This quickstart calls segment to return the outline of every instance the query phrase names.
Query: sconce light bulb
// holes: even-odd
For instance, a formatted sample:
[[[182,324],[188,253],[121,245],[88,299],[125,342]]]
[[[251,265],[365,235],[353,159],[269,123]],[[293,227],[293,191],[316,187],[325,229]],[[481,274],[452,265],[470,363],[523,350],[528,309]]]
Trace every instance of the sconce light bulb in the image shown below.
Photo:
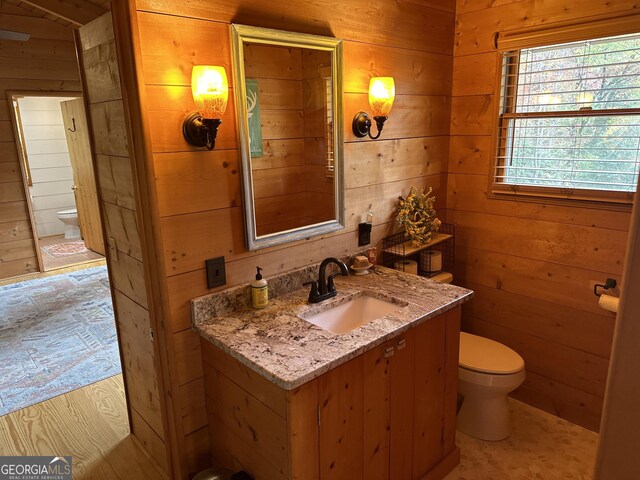
[[[192,72],[192,95],[197,108],[202,118],[209,119],[219,119],[224,113],[226,109],[228,98],[228,80],[224,67],[218,66],[208,66],[198,65],[193,67]]]
[[[372,115],[375,116],[388,117],[394,102],[395,96],[395,85],[393,77],[374,77],[370,79],[369,92],[369,103],[372,110],[373,110]]]

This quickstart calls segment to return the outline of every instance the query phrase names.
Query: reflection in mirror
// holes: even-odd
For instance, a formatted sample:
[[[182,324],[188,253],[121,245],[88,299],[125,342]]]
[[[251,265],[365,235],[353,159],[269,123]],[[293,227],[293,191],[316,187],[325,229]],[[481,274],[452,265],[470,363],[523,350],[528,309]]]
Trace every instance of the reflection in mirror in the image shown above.
[[[252,172],[257,236],[261,236],[331,220],[334,216],[333,156],[330,147],[333,129],[330,113],[331,99],[331,57],[329,52],[274,46],[246,44],[244,52]]]
[[[244,95],[236,103],[246,108],[239,108],[240,142],[243,153],[243,167],[248,244],[251,250],[332,231],[342,227],[342,186],[340,154],[341,148],[341,130],[337,130],[340,123],[334,120],[338,87],[335,83],[337,64],[336,48],[319,48],[300,42],[298,47],[291,39],[294,34],[234,25],[234,29],[264,32],[274,35],[284,33],[288,37],[279,44],[266,44],[259,39],[244,38],[235,45],[242,61],[242,68],[234,68],[237,75],[235,86],[243,77]],[[299,34],[302,39],[308,41],[311,36]],[[338,44],[337,39],[326,39]]]

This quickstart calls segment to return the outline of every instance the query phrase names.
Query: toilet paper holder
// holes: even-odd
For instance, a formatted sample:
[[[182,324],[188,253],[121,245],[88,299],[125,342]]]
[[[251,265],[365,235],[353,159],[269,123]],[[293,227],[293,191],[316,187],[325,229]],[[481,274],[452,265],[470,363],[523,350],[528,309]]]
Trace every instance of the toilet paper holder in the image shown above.
[[[616,288],[617,284],[616,280],[611,278],[607,278],[604,284],[595,284],[594,287],[593,291],[596,296],[600,297],[604,292],[598,292],[598,288],[602,288],[603,290],[607,290],[611,289]]]

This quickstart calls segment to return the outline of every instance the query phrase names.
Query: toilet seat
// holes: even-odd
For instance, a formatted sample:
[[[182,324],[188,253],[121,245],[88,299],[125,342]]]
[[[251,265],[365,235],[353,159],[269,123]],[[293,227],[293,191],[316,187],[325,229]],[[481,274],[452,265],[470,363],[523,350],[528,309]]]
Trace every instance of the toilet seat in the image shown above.
[[[480,387],[486,387],[502,389],[507,389],[510,391],[520,385],[524,380],[526,376],[524,369],[511,374],[491,374],[478,372],[461,367],[458,368],[458,378],[460,382],[465,382]]]
[[[470,334],[465,332],[460,332],[459,368],[480,374],[499,375],[512,375],[524,370],[524,361],[520,355],[510,348],[498,342],[482,337]]]

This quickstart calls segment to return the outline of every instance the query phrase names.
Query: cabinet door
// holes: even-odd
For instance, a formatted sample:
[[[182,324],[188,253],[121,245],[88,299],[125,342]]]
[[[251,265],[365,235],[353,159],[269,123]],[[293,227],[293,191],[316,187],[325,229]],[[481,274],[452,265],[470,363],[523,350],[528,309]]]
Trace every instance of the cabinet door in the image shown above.
[[[457,381],[457,349],[459,330],[459,308],[450,313],[434,318],[390,341],[375,348],[318,378],[320,471],[320,480],[401,480],[420,479],[441,461],[443,457],[455,448],[455,400]]]
[[[389,467],[391,480],[407,480],[412,479],[413,450],[414,406],[414,379],[415,375],[414,366],[415,345],[414,330],[412,329],[393,341],[395,352],[391,362],[390,388],[391,392],[390,423],[390,454]]]
[[[321,480],[400,480],[401,477],[389,476],[391,385],[390,380],[392,363],[395,357],[394,346],[398,340],[393,340],[371,350],[318,378],[319,418],[320,474]]]
[[[446,313],[445,373],[444,410],[444,420],[443,447],[442,456],[444,457],[450,453],[456,448],[455,439],[456,430],[457,410],[458,373],[459,361],[459,347],[461,308],[458,307]]]
[[[363,479],[363,431],[364,367],[363,354],[336,368],[318,378],[320,469],[320,480],[343,480],[347,479],[358,480]]]
[[[446,315],[442,315],[425,322],[414,329],[415,350],[414,355],[414,384],[415,388],[413,410],[414,414],[413,435],[413,473],[411,478],[419,479],[437,465],[442,457],[442,442],[444,421],[445,357],[445,345]]]
[[[391,425],[390,413],[392,392],[390,379],[395,357],[394,340],[369,351],[364,354],[364,422],[363,439],[364,445],[363,458],[364,480],[389,480],[389,455],[390,443],[389,432]],[[392,475],[390,479],[399,478]]]

